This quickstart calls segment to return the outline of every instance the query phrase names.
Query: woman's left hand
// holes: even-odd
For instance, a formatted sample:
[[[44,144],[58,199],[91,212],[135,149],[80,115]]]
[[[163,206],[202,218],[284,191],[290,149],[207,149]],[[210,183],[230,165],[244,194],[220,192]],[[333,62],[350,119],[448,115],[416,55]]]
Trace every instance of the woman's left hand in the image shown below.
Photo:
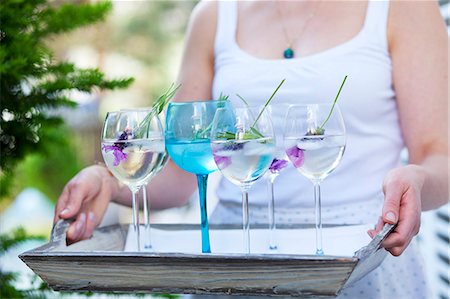
[[[383,185],[383,190],[385,198],[382,214],[374,230],[369,230],[368,233],[372,238],[379,232],[385,223],[396,224],[397,222],[397,226],[382,243],[382,246],[394,256],[399,256],[407,247],[415,235],[419,232],[421,215],[421,192],[425,177],[421,166],[412,165],[397,168],[390,171],[385,178]]]

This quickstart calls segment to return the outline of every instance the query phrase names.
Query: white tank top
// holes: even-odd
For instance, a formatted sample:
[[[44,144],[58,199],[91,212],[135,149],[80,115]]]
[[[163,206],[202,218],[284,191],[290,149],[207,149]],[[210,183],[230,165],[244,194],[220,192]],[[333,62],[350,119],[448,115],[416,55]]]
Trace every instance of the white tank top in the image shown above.
[[[233,97],[237,92],[252,104],[257,105],[264,103],[282,79],[286,77],[286,81],[273,100],[274,106],[278,103],[332,102],[344,76],[350,75],[339,99],[339,104],[345,121],[347,132],[346,150],[340,164],[322,183],[322,206],[331,206],[377,200],[382,200],[382,183],[387,171],[400,164],[400,154],[404,144],[400,128],[392,79],[392,65],[387,43],[387,22],[389,2],[371,0],[368,5],[364,25],[358,34],[347,42],[309,56],[291,59],[266,60],[254,57],[242,50],[236,42],[237,6],[236,1],[218,1],[218,19],[215,43],[215,75],[213,83],[213,97],[218,99],[220,92]],[[309,208],[313,206],[313,185],[294,168],[290,166],[283,170],[275,182],[276,206],[282,208]],[[222,177],[216,192],[219,200],[241,202],[240,189]],[[249,203],[267,205],[268,193],[266,180],[262,178],[255,183],[249,193]],[[273,119],[274,125],[279,129],[283,127],[283,119]]]

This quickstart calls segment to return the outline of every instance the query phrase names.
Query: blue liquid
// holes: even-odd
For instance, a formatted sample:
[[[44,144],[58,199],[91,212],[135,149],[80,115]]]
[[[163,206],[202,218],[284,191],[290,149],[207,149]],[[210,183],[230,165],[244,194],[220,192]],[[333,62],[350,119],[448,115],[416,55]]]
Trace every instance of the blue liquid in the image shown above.
[[[179,167],[188,172],[196,174],[208,174],[217,170],[217,167],[214,161],[209,139],[203,139],[188,141],[181,141],[166,139],[166,148],[171,158]]]
[[[208,174],[217,170],[217,167],[214,161],[209,139],[201,139],[186,141],[179,141],[171,139],[166,139],[166,148],[170,157],[179,167],[188,172],[196,174],[198,183],[200,204],[201,222],[202,253],[211,253],[209,234],[209,228],[207,214],[207,207],[206,194]]]

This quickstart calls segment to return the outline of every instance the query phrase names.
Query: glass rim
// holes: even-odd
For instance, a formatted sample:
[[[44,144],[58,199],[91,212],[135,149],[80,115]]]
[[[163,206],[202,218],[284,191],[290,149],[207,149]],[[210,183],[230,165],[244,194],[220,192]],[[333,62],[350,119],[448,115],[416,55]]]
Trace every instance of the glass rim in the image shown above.
[[[118,112],[127,112],[132,111],[130,112],[135,111],[149,111],[153,109],[150,107],[137,107],[135,108],[124,108],[119,110]]]
[[[265,106],[263,105],[257,105],[241,106],[237,106],[237,107],[232,105],[231,107],[233,110],[251,109],[262,108]],[[222,109],[226,109],[226,110],[230,109],[230,107],[218,107],[217,110]]]
[[[295,107],[299,107],[316,106],[333,106],[333,104],[336,106],[334,107],[338,107],[340,106],[339,103],[334,103],[319,102],[317,103],[303,103],[291,104],[289,105],[289,109]]]
[[[197,100],[193,101],[179,102],[169,102],[168,106],[173,105],[189,105],[199,103],[215,103],[219,102],[219,100],[215,100],[209,99],[211,100]]]

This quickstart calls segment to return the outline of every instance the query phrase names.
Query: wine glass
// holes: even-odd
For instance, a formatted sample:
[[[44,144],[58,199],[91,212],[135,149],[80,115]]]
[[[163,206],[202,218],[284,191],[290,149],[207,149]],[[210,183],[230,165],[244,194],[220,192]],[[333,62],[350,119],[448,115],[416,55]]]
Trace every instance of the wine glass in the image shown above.
[[[202,253],[207,253],[211,252],[207,214],[207,205],[206,196],[208,175],[217,170],[211,150],[210,143],[211,124],[217,108],[225,104],[224,101],[210,100],[205,101],[179,102],[170,103],[167,110],[165,140],[168,153],[173,162],[185,171],[195,174],[197,177],[200,205],[201,223]]]
[[[271,105],[267,106],[267,110],[270,115],[273,124],[275,136],[275,152],[274,157],[268,171],[266,172],[265,177],[268,183],[269,191],[268,209],[269,229],[269,248],[272,252],[277,250],[276,233],[275,208],[275,200],[274,183],[280,172],[286,168],[289,164],[287,155],[286,155],[283,144],[283,127],[286,114],[290,104],[279,104],[275,105]]]
[[[248,192],[253,183],[262,176],[267,170],[272,162],[274,151],[274,134],[269,114],[262,109],[256,118],[254,116],[259,109],[251,107],[239,108],[235,109],[234,113],[230,113],[230,107],[218,109],[214,118],[213,123],[211,139],[211,146],[214,160],[222,174],[231,182],[240,187],[242,194],[243,216],[243,230],[244,252],[250,254],[249,216],[248,218]]]
[[[285,126],[284,141],[285,150],[288,157],[294,166],[301,174],[310,179],[314,186],[315,212],[316,242],[316,255],[323,255],[322,240],[321,197],[320,188],[320,184],[338,165],[344,153],[346,141],[345,125],[339,107],[332,104],[316,104],[292,105],[289,109],[286,118]]]
[[[168,159],[168,155],[164,148],[164,154],[161,160],[159,165],[155,165],[154,169],[151,176],[149,176],[140,190],[142,190],[142,196],[144,220],[144,249],[148,250],[152,249],[151,235],[150,214],[150,209],[146,186],[151,180],[155,176],[156,176],[165,165]],[[145,126],[151,119],[151,117],[156,117],[157,119],[158,126],[162,126],[159,116],[155,113],[151,107],[147,108],[121,109],[123,112],[139,110],[145,111],[145,110],[149,111],[149,112],[141,123],[141,126]],[[140,215],[139,214],[139,206],[134,206],[135,211],[133,211],[133,215]],[[133,216],[133,220],[137,217]]]
[[[149,201],[146,188],[146,184],[149,182],[148,180],[142,188],[143,213],[144,215],[144,249],[149,250],[153,249],[152,248],[151,235],[150,214],[150,210]],[[161,161],[160,165],[157,167],[153,173],[151,178],[155,176],[160,172],[167,162],[168,160],[168,155],[167,151],[164,151],[164,156]]]
[[[165,156],[164,138],[162,126],[157,115],[151,113],[151,110],[143,109],[130,109],[126,110],[107,113],[102,131],[102,155],[108,168],[115,177],[124,184],[128,186],[132,193],[133,226],[136,237],[137,250],[140,251],[139,205],[137,198],[139,190],[151,179],[155,171],[160,165]]]

